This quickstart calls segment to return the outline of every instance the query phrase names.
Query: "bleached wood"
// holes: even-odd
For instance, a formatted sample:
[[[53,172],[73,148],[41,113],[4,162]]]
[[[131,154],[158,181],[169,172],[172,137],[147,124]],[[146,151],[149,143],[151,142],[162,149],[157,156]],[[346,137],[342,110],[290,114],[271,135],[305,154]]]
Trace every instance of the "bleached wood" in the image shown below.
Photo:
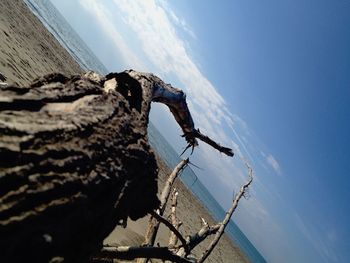
[[[156,212],[161,216],[163,215],[166,207],[166,204],[168,200],[171,190],[171,188],[180,171],[184,169],[187,165],[189,161],[188,157],[187,159],[180,161],[180,162],[174,169],[167,179],[163,188],[161,195],[160,201],[160,205]],[[152,217],[151,217],[149,221],[148,227],[145,236],[145,240],[143,244],[143,246],[153,246],[155,242],[156,237],[159,227],[159,222],[156,218]],[[136,262],[139,263],[143,263],[147,262],[147,259],[140,259]]]
[[[232,215],[236,209],[240,200],[244,195],[246,191],[246,190],[252,182],[253,180],[253,171],[249,164],[246,161],[246,165],[248,169],[248,174],[249,178],[247,182],[242,186],[241,187],[239,192],[238,192],[233,200],[232,205],[228,211],[227,211],[225,216],[223,220],[220,224],[220,226],[218,230],[215,235],[214,239],[212,241],[203,253],[197,263],[201,263],[205,261],[215,247],[219,241],[224,232],[224,231],[232,216]]]
[[[177,218],[176,211],[177,205],[178,191],[174,188],[172,195],[172,199],[170,216],[171,224],[176,228],[174,229],[178,230],[181,224]],[[173,247],[177,245],[178,239],[177,235],[175,233],[171,232],[170,234],[169,241],[169,247]]]

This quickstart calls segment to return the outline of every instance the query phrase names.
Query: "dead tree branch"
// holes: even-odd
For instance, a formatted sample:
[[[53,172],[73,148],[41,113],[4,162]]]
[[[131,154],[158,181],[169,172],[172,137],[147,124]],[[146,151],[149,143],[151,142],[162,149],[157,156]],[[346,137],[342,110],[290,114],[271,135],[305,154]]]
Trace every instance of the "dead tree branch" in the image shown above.
[[[178,232],[178,230],[182,223],[178,221],[176,213],[177,204],[177,200],[178,194],[177,190],[174,188],[172,196],[172,200],[170,216],[171,223],[175,228]],[[176,246],[178,239],[177,235],[173,232],[170,233],[169,242],[169,247],[173,247]]]
[[[127,73],[134,78],[139,81],[143,87],[147,87],[148,90],[151,86],[153,90],[152,95],[152,101],[162,103],[168,106],[175,119],[180,126],[184,134],[183,137],[185,137],[188,144],[187,150],[191,146],[193,150],[193,148],[198,145],[197,138],[208,144],[212,146],[212,147],[229,156],[233,156],[233,152],[231,148],[224,147],[214,141],[207,136],[201,134],[199,130],[195,128],[194,122],[193,120],[186,101],[186,95],[183,91],[173,87],[169,84],[165,83],[159,78],[152,74],[145,73],[139,72],[132,70],[127,71]]]
[[[177,165],[169,176],[163,188],[160,200],[160,205],[158,210],[157,211],[158,215],[162,216],[165,210],[166,204],[168,200],[171,190],[171,188],[176,178],[180,171],[182,171],[187,165],[189,161],[188,157],[187,159],[183,160]],[[159,227],[159,221],[153,217],[151,217],[149,223],[145,237],[145,240],[143,244],[145,246],[153,246],[155,242],[156,237]],[[139,263],[143,263],[147,261],[148,260],[141,259],[137,262]]]
[[[179,173],[188,165],[189,161],[188,157],[187,159],[183,160],[177,165],[169,176],[163,188],[160,200],[160,206],[159,208],[161,216],[164,212],[166,205],[167,201],[168,201],[172,186]]]
[[[118,259],[131,260],[139,258],[151,258],[155,259],[168,260],[172,262],[181,263],[194,263],[194,261],[179,256],[175,254],[166,247],[138,247],[122,246],[117,247],[104,247],[99,254],[99,255],[92,257],[90,261],[98,263],[107,262],[111,262],[110,259]]]
[[[183,135],[183,137],[190,138],[195,138],[199,139],[204,142],[208,144],[214,148],[230,157],[234,156],[234,154],[231,148],[226,147],[222,146],[218,143],[213,140],[207,136],[201,133],[199,129],[197,129]],[[189,143],[185,151],[190,147],[193,146]]]
[[[202,228],[196,233],[185,240],[179,231],[177,227],[179,224],[176,218],[176,214],[172,209],[171,222],[170,222],[162,216],[155,212],[153,212],[154,219],[165,224],[172,232],[175,237],[168,242],[173,246],[163,247],[146,246],[140,247],[105,247],[98,256],[92,258],[92,262],[105,263],[110,263],[112,258],[132,260],[137,258],[139,262],[145,262],[151,258],[172,261],[172,262],[197,263],[202,263],[206,260],[217,244],[222,236],[226,227],[238,205],[239,202],[252,182],[253,178],[253,172],[251,167],[246,163],[248,170],[249,179],[240,189],[233,200],[232,205],[221,222],[211,226],[202,218]],[[188,256],[194,248],[209,236],[215,234],[214,238],[198,260],[194,258],[188,258]],[[173,197],[172,208],[176,208],[177,198],[176,190],[174,190]],[[176,248],[177,239],[180,239],[182,244]],[[178,168],[181,163],[177,166]]]
[[[179,247],[179,249],[177,253],[175,253],[179,256],[184,257],[188,255],[195,247],[203,241],[209,236],[216,233],[219,229],[220,228],[220,224],[215,225],[211,226],[202,218],[202,227],[198,232],[187,238],[187,250],[188,248],[187,252],[184,247]]]
[[[253,173],[252,169],[248,163],[246,161],[246,165],[248,169],[248,174],[249,178],[247,182],[241,187],[239,192],[236,195],[232,203],[232,204],[231,208],[227,211],[225,216],[223,220],[220,224],[220,226],[217,232],[216,233],[214,238],[202,255],[198,261],[198,263],[201,263],[205,261],[219,241],[224,232],[225,229],[231,218],[233,213],[236,209],[241,198],[243,197],[246,190],[252,182],[253,178]]]
[[[151,215],[157,220],[162,223],[167,227],[168,227],[171,232],[177,237],[185,248],[187,247],[187,243],[185,239],[182,235],[177,229],[174,225],[165,218],[162,216],[161,216],[155,212],[151,212]]]
[[[195,247],[209,236],[216,233],[219,229],[221,225],[221,224],[210,226],[207,224],[206,224],[196,233],[194,235],[190,236],[188,244],[189,250],[193,250]]]

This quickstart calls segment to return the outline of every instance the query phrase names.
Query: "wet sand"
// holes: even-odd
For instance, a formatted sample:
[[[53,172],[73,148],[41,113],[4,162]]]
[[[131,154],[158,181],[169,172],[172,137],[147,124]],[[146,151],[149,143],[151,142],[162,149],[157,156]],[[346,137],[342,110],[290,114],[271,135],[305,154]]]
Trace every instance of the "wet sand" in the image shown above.
[[[25,85],[30,81],[39,76],[56,71],[69,75],[76,74],[82,72],[79,66],[69,54],[58,42],[52,35],[30,11],[26,6],[23,1],[17,0],[0,0],[0,72],[4,74],[7,78],[7,83],[16,82],[21,85]],[[206,210],[181,182],[177,181],[176,186],[179,191],[177,214],[179,219],[184,223],[179,230],[185,235],[192,234],[201,228],[201,217],[205,218],[209,224],[214,224],[213,220]],[[148,221],[147,217],[134,222],[129,220],[127,229],[118,227],[106,238],[105,243],[123,245],[138,245],[142,243]],[[215,263],[244,262],[249,262],[234,244],[225,236],[224,236],[207,261]],[[161,189],[164,179],[171,171],[159,157],[158,162],[160,170],[159,183]],[[168,244],[169,232],[162,226],[157,241],[162,245]],[[200,255],[208,241],[201,243],[194,252],[196,255]]]

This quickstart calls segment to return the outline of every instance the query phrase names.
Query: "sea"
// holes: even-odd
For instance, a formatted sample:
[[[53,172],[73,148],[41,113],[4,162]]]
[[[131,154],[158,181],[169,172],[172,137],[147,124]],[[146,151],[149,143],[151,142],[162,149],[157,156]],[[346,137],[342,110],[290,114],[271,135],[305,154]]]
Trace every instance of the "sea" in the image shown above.
[[[23,0],[29,8],[40,20],[45,26],[59,42],[71,55],[84,70],[93,70],[102,74],[107,74],[109,71],[84,42],[55,7],[49,0]],[[206,208],[216,221],[221,221],[225,215],[225,211],[210,193],[206,187],[202,183],[190,167],[187,167],[179,177],[186,186]],[[181,160],[179,155],[161,134],[151,122],[148,129],[150,144],[166,163],[170,167],[175,167]],[[228,235],[252,263],[265,263],[266,261],[235,223],[231,220],[224,232]]]

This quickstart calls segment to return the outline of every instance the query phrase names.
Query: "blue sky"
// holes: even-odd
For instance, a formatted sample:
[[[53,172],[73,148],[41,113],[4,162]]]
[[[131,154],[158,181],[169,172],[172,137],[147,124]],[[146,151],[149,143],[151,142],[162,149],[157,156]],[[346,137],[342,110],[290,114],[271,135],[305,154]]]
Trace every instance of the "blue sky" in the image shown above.
[[[234,148],[237,156],[230,159],[201,144],[192,157],[192,161],[206,170],[195,172],[225,209],[230,205],[232,189],[237,189],[246,180],[246,171],[239,157],[248,159],[254,169],[255,177],[249,199],[242,202],[234,219],[247,236],[269,262],[348,262],[350,257],[349,173],[350,167],[350,57],[350,0],[300,0],[260,1],[256,0],[234,1],[227,0],[215,1],[113,0],[103,1],[83,0],[77,1],[51,0],[110,71],[121,71],[129,68],[152,72],[185,91],[196,124],[201,130],[221,142]],[[181,132],[165,107],[153,105],[152,120],[178,152],[186,145],[180,136]]]

